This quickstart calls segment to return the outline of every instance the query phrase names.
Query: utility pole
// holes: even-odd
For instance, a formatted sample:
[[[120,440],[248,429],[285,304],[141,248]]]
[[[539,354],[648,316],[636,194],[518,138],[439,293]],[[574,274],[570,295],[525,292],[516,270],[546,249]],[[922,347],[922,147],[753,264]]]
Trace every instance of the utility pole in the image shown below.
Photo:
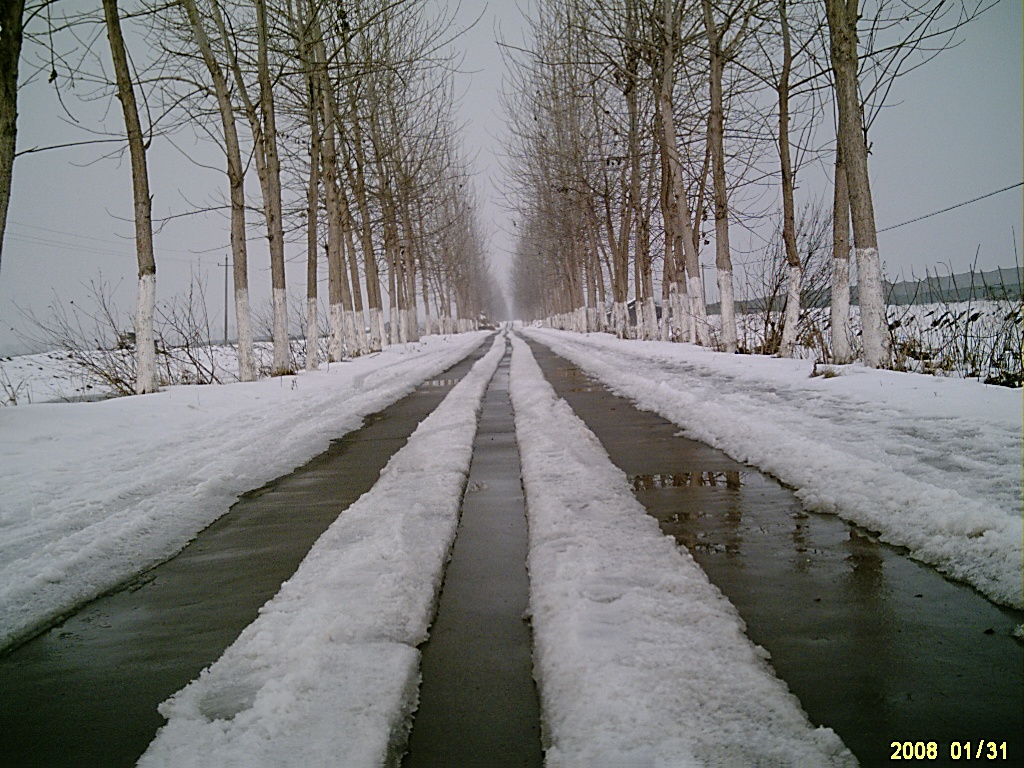
[[[224,346],[228,346],[228,266],[229,264],[227,255],[225,256],[224,269],[224,327],[223,342]]]

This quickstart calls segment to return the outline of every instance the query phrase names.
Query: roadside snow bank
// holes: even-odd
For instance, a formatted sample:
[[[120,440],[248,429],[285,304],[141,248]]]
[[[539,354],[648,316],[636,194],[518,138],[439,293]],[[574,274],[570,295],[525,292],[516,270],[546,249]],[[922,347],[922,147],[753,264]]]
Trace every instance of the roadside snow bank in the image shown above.
[[[528,333],[600,379],[615,392],[683,427],[685,436],[705,442],[792,485],[808,510],[834,513],[882,534],[883,541],[909,548],[913,557],[975,587],[996,602],[1024,608],[1021,495],[1022,403],[1020,391],[963,380],[844,366],[838,378],[810,378],[811,362],[754,356],[727,355],[684,344],[619,340],[604,334],[583,335],[530,329]]]
[[[504,353],[505,341],[499,336],[489,352],[421,425],[384,469],[377,484],[337,519],[316,543],[293,576],[221,657],[195,680],[159,707],[168,720],[139,762],[139,766],[239,766],[320,765],[375,766],[398,763],[404,748],[410,716],[418,697],[420,644],[426,639],[448,554],[457,528],[461,496],[468,473],[482,396]]]
[[[765,662],[767,652],[750,642],[738,613],[687,553],[659,531],[658,524],[632,496],[626,476],[612,464],[596,438],[545,381],[525,342],[514,338],[511,387],[529,517],[531,605],[535,642],[535,671],[541,696],[549,766],[637,765],[657,766],[706,765],[856,765],[856,761],[831,729],[812,727],[797,701]]]
[[[295,468],[327,448],[330,441],[358,427],[365,416],[382,409],[465,357],[487,334],[477,333],[446,337],[429,336],[420,343],[387,348],[385,352],[297,376],[218,386],[172,387],[155,394],[90,403],[39,404],[0,408],[0,641],[0,650],[25,638],[81,605],[178,552],[200,531],[228,510],[239,495]]]

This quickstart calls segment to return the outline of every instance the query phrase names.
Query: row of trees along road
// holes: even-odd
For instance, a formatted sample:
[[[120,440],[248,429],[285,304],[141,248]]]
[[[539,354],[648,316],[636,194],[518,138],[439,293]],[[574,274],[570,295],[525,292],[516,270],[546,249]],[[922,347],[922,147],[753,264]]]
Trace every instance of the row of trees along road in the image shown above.
[[[986,0],[544,0],[533,3],[531,48],[505,47],[511,78],[505,105],[512,131],[507,159],[517,228],[513,276],[517,314],[579,331],[611,330],[621,337],[677,339],[712,344],[698,256],[713,241],[722,320],[718,343],[729,353],[738,350],[730,227],[752,228],[767,216],[778,220],[788,266],[786,311],[779,354],[791,357],[796,344],[803,270],[808,255],[799,253],[795,194],[798,172],[812,163],[834,166],[832,313],[833,357],[848,363],[854,354],[850,326],[850,231],[856,258],[864,363],[875,368],[891,365],[882,276],[868,172],[868,130],[896,79],[956,43],[962,26],[994,4]],[[660,263],[662,319],[659,327],[654,290],[655,268]],[[627,306],[631,294],[635,305],[635,322]]]
[[[156,274],[147,154],[154,142],[188,131],[206,138],[223,151],[238,334],[239,377],[247,381],[256,377],[249,293],[248,216],[257,208],[269,247],[273,310],[273,375],[290,369],[285,261],[286,239],[305,241],[307,262],[306,365],[317,366],[317,271],[320,251],[326,251],[329,295],[329,355],[332,360],[418,339],[421,315],[427,332],[468,330],[481,314],[501,315],[502,302],[485,257],[486,239],[475,216],[476,204],[454,117],[454,20],[427,0],[171,0],[162,2],[101,0],[101,7],[65,0],[17,0],[3,3],[0,25],[0,248],[15,157],[19,64],[32,45],[37,53],[27,68],[43,72],[58,90],[71,82],[95,84],[88,97],[117,98],[124,117],[116,152],[129,151],[133,187],[139,281],[136,312],[137,393],[153,392],[157,388],[153,326]],[[262,206],[258,208],[246,183],[255,169]]]

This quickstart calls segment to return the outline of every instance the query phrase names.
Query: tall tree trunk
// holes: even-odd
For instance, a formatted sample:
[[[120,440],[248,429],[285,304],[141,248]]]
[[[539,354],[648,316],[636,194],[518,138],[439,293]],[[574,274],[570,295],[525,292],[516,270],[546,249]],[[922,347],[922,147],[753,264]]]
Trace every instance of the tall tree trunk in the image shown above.
[[[230,237],[233,266],[234,300],[238,338],[238,376],[241,381],[251,381],[256,378],[251,317],[248,288],[245,212],[244,172],[233,108],[225,75],[214,53],[194,0],[180,0],[187,17],[192,33],[213,83],[224,135],[231,210],[231,228]]]
[[[835,162],[833,216],[833,265],[831,287],[831,318],[833,358],[836,363],[846,364],[852,361],[853,355],[850,322],[850,210],[846,172],[840,147],[837,143]]]
[[[726,183],[724,141],[723,73],[725,60],[722,50],[722,34],[715,21],[710,0],[702,0],[705,25],[708,37],[710,65],[709,85],[710,95],[709,129],[708,133],[712,156],[712,172],[716,235],[716,266],[721,308],[722,344],[726,352],[735,352],[737,348],[737,333],[735,315],[734,291],[729,236],[728,195]]]
[[[117,6],[117,0],[103,0],[103,5],[107,35],[110,46],[116,82],[118,98],[121,104],[125,123],[132,169],[136,246],[138,265],[138,288],[135,321],[137,367],[135,389],[138,395],[157,391],[155,338],[153,323],[155,307],[156,271],[153,246],[152,207],[148,177],[146,146],[139,117]]]
[[[366,280],[370,333],[370,348],[372,352],[380,351],[386,338],[384,326],[383,303],[379,272],[372,240],[372,223],[366,181],[366,162],[360,119],[352,119],[351,158],[353,165],[348,167],[352,189],[361,221],[360,236]],[[351,94],[352,103],[351,108],[355,109],[355,95]]]
[[[663,92],[660,99],[661,119],[664,146],[668,156],[672,187],[670,191],[672,198],[670,209],[674,214],[673,230],[677,245],[674,250],[678,254],[681,245],[683,256],[682,263],[677,264],[677,279],[682,282],[684,269],[686,274],[685,290],[678,292],[688,297],[689,311],[684,313],[691,328],[684,327],[684,335],[702,346],[710,346],[710,336],[693,221],[686,190],[675,128],[671,95]]]
[[[884,369],[892,364],[881,265],[867,163],[867,147],[858,79],[857,0],[825,0],[839,119],[838,140],[841,144],[848,185],[858,277],[858,292],[865,366]]]
[[[408,197],[411,181],[402,174],[398,184],[398,202],[402,225],[405,236],[404,240],[402,272],[404,279],[404,294],[406,298],[404,310],[404,315],[408,341],[419,341],[419,335],[415,275],[419,238]]]
[[[306,318],[306,370],[316,370],[319,364],[318,293],[318,231],[320,164],[318,128],[316,124],[316,111],[311,99],[310,119],[311,123],[311,135],[309,155],[310,169],[307,190],[307,295]]]
[[[307,183],[306,218],[307,272],[306,312],[305,370],[316,370],[319,364],[318,292],[319,194],[322,133],[320,129],[316,58],[314,50],[319,38],[319,28],[306,19],[301,3],[295,4],[289,0],[287,6],[292,32],[298,43],[298,56],[303,69],[304,81],[306,88],[306,116],[310,132],[309,151],[309,176]]]
[[[281,214],[280,168],[276,148],[276,127],[273,123],[273,101],[269,86],[269,66],[265,60],[267,46],[263,0],[256,0],[260,66],[259,76],[261,89],[259,111],[250,96],[228,26],[218,0],[212,0],[210,7],[218,33],[223,41],[234,81],[252,132],[254,147],[253,154],[260,184],[271,260],[274,346],[271,375],[279,375],[290,368],[290,347],[287,335],[287,304],[284,286],[283,255],[283,225]],[[272,118],[270,127],[265,121],[268,115]],[[268,143],[268,134],[274,134],[274,139]]]
[[[13,166],[16,149],[18,78],[21,49],[23,41],[23,28],[24,0],[6,0],[0,8],[0,259],[2,254],[13,176]]]
[[[330,355],[332,361],[340,361],[345,353],[348,341],[345,324],[345,314],[350,304],[348,292],[348,279],[344,261],[343,248],[343,236],[338,187],[336,175],[337,167],[332,128],[326,128],[324,135],[324,151],[322,156],[326,209],[328,221],[327,253],[329,270],[330,338]]]
[[[353,309],[352,321],[355,338],[356,350],[355,354],[366,354],[370,348],[368,343],[367,334],[368,321],[365,313],[360,282],[358,263],[358,251],[354,239],[356,226],[344,187],[339,185],[347,257],[347,261],[350,274]]]
[[[424,315],[424,335],[429,335],[433,334],[433,324],[430,305],[429,294],[429,283],[425,251],[425,249],[420,249],[419,257],[420,261],[421,287],[423,299]]]
[[[786,5],[786,0],[778,0],[783,47],[783,61],[778,86],[779,110],[779,131],[778,135],[781,171],[783,207],[783,238],[788,269],[788,288],[783,332],[778,355],[792,358],[795,348],[801,307],[800,298],[803,273],[796,241],[794,199],[795,173],[792,166],[790,145],[789,112],[790,75],[792,67],[792,52]]]
[[[344,254],[344,203],[339,183],[337,142],[340,119],[334,96],[333,85],[328,74],[326,58],[321,32],[316,22],[309,22],[314,34],[313,59],[315,63],[313,84],[323,124],[320,144],[322,149],[320,153],[328,228],[327,245],[330,331],[329,354],[332,361],[340,361],[346,352],[355,355],[353,331],[345,319],[351,313],[351,300]]]
[[[287,321],[287,299],[284,264],[284,243],[280,173],[280,163],[277,148],[276,114],[268,58],[268,25],[265,0],[254,0],[256,8],[258,57],[257,74],[260,87],[259,103],[263,129],[263,141],[267,172],[265,205],[271,265],[273,313],[273,352],[272,375],[283,375],[291,369],[290,344]]]
[[[673,94],[681,21],[671,0],[662,0],[661,9],[663,37],[657,68],[659,82],[655,84],[658,136],[663,178],[662,211],[665,230],[665,258],[672,261],[672,270],[666,269],[666,276],[671,272],[672,282],[668,287],[669,307],[681,341],[694,341],[704,346],[711,344],[700,272],[699,256],[675,126]],[[668,318],[667,308],[663,305],[663,318]]]

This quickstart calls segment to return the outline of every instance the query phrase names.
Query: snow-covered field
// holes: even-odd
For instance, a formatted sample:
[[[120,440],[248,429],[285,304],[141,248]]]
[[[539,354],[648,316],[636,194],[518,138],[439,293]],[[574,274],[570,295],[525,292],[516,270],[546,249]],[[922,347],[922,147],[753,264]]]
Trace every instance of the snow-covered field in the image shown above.
[[[391,347],[381,354],[290,377],[224,385],[170,387],[156,394],[86,403],[35,404],[0,407],[0,649],[178,552],[201,530],[227,510],[240,494],[290,471],[327,448],[331,440],[359,426],[363,417],[382,409],[465,356],[486,337],[485,332],[445,337],[430,336],[420,343]],[[49,380],[44,356],[33,356],[42,379]]]
[[[773,475],[794,488],[807,509],[836,514],[882,534],[882,540],[910,548],[912,556],[976,587],[996,602],[1024,608],[1022,584],[1022,392],[966,380],[867,369],[859,365],[833,367],[839,376],[811,378],[812,362],[718,353],[689,345],[619,340],[605,334],[584,335],[528,328],[527,333],[599,378],[616,392],[678,424],[687,436],[704,441]]]

